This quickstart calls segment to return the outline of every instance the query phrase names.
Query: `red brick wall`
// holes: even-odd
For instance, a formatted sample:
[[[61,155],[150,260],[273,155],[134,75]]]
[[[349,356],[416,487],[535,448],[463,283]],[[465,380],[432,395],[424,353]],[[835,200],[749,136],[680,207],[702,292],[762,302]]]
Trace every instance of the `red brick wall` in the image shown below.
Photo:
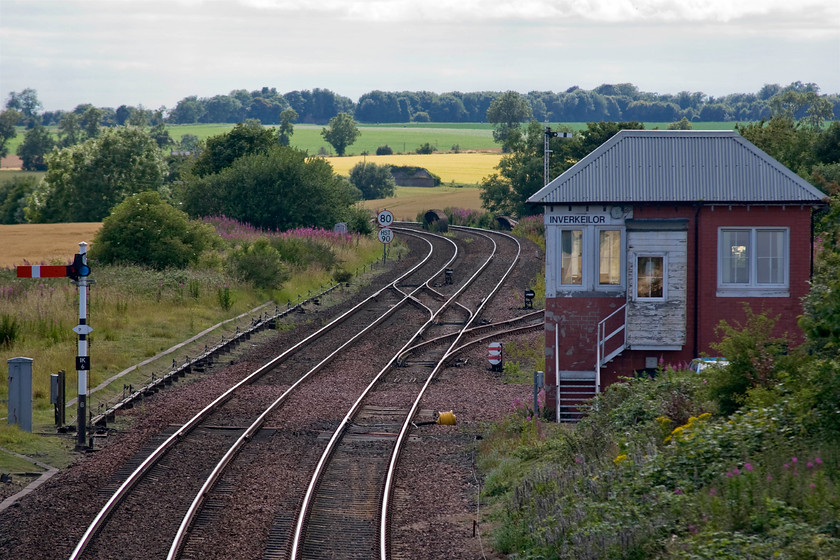
[[[706,209],[701,213],[699,239],[700,262],[699,271],[701,288],[698,324],[700,350],[710,352],[709,344],[715,341],[714,328],[722,319],[731,323],[744,321],[743,303],[747,302],[755,313],[766,312],[771,316],[780,316],[775,329],[777,336],[787,332],[793,344],[802,343],[802,334],[797,325],[797,320],[802,311],[801,300],[808,292],[811,266],[811,234],[810,207],[788,206],[784,208],[759,206],[748,209],[744,207],[717,207]],[[790,238],[789,297],[753,297],[745,298],[717,297],[717,228],[727,226],[772,227],[790,227]],[[707,261],[714,266],[706,266]]]

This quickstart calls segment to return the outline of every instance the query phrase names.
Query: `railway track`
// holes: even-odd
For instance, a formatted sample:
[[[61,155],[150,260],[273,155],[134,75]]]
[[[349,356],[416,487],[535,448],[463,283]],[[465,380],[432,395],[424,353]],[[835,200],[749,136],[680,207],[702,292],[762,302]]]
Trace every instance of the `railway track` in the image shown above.
[[[469,342],[513,326],[505,323],[476,326],[481,313],[518,258],[518,249],[497,249],[499,244],[515,246],[514,238],[462,229],[456,243],[438,236],[422,243],[439,246],[412,269],[238,381],[195,416],[161,437],[162,444],[141,454],[130,474],[122,472],[122,481],[80,539],[70,558],[111,558],[117,549],[123,558],[188,558],[231,557],[218,543],[226,540],[219,535],[227,528],[246,528],[268,534],[264,558],[386,558],[388,554],[388,500],[401,444],[408,438],[413,422],[431,418],[431,412],[420,409],[423,394],[441,367]],[[277,504],[273,512],[238,512],[231,504],[259,492]],[[514,328],[534,328],[535,318],[522,317]],[[281,492],[272,488],[271,478],[285,477]],[[405,236],[429,236],[402,229]],[[448,269],[458,277],[450,283]]]
[[[427,306],[431,318],[418,332],[418,337],[436,331],[451,331],[432,335],[432,344],[415,344],[416,336],[375,377],[349,410],[324,451],[312,477],[299,514],[289,555],[290,559],[342,558],[353,559],[388,558],[389,536],[388,512],[395,470],[403,444],[417,415],[426,389],[452,354],[465,333],[472,325],[518,261],[520,252],[519,243],[510,236],[498,237],[517,247],[511,258],[502,258],[498,245],[491,235],[469,230],[474,242],[489,243],[490,250],[485,260],[474,259],[475,272],[436,310]],[[425,357],[417,362],[418,367],[428,369],[414,377],[420,383],[402,384],[399,391],[389,388],[387,399],[390,407],[378,414],[358,415],[365,405],[371,410],[379,395],[374,394],[380,379],[390,370],[393,363],[408,352],[420,353]],[[442,320],[453,311],[456,321]],[[482,286],[476,282],[484,274]]]

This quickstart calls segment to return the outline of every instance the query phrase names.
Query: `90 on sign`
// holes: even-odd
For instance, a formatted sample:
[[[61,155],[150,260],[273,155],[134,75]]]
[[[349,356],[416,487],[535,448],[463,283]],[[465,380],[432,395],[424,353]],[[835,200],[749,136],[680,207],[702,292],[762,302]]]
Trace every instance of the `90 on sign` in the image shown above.
[[[394,240],[394,236],[393,231],[388,228],[381,228],[378,233],[378,240],[384,244],[387,244]]]

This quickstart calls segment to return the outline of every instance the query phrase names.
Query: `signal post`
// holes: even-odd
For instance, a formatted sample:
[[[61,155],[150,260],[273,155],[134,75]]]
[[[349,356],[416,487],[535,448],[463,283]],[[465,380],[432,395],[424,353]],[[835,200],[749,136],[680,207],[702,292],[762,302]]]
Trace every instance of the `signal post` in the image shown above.
[[[47,266],[29,265],[16,267],[18,278],[45,278],[70,277],[79,288],[79,324],[72,330],[78,334],[78,349],[76,359],[76,367],[78,378],[77,420],[77,442],[75,447],[76,451],[89,449],[87,442],[86,418],[87,414],[87,373],[90,369],[90,359],[88,355],[87,336],[93,330],[87,323],[87,290],[90,268],[87,264],[87,242],[79,242],[80,250],[74,257],[73,264],[64,266]]]

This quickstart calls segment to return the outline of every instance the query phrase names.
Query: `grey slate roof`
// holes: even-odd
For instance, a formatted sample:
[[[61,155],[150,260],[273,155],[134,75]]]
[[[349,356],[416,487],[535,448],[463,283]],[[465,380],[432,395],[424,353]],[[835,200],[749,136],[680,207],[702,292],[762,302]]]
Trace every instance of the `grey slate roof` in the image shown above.
[[[734,131],[678,131],[622,130],[528,199],[530,203],[547,204],[674,202],[739,203],[817,203],[825,198],[824,194]]]

